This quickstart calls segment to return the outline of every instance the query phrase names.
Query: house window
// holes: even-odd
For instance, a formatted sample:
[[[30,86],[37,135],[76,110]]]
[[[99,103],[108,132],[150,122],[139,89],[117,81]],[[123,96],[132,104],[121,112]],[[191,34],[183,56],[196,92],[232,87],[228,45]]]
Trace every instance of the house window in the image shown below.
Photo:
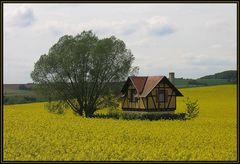
[[[158,90],[158,95],[157,99],[158,97],[158,102],[166,102],[167,100],[167,92],[164,90]]]
[[[136,102],[136,90],[132,89],[131,91],[131,95],[130,100],[132,102]]]

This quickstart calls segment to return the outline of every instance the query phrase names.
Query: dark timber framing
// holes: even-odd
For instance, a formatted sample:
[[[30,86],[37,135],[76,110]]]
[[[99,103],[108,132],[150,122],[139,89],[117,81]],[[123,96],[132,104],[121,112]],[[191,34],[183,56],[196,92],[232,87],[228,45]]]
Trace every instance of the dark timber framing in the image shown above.
[[[153,98],[152,91],[151,94],[152,100],[155,108],[156,110],[156,105],[154,99]]]
[[[172,99],[173,95],[173,89],[170,96],[170,100],[169,100],[167,108],[168,108]],[[168,97],[169,97],[169,96],[168,95]]]
[[[174,85],[164,76],[157,78],[160,76],[153,76],[148,82],[148,77],[142,77],[146,79],[146,80],[135,78],[137,79],[128,79],[123,88],[121,91],[124,94],[123,99],[123,103],[122,107],[123,111],[143,111],[154,112],[175,111],[176,109],[176,96],[182,96],[182,95]],[[160,92],[162,92],[163,91],[163,98],[160,99],[165,101],[159,101]],[[160,80],[154,82],[154,78]],[[132,97],[136,95],[136,97]],[[128,87],[131,86],[131,88]],[[130,77],[133,78],[135,77]],[[144,87],[147,86],[146,88]]]
[[[147,108],[146,108],[148,111],[148,94],[146,97]]]
[[[166,107],[165,103],[166,105],[165,101],[166,102],[165,98],[166,100],[166,95],[165,94],[167,93],[164,93],[164,109],[166,108]],[[166,91],[165,88],[166,90],[165,86],[165,83],[163,83],[164,87],[164,92]]]
[[[146,106],[144,98],[140,98],[143,102],[144,108],[146,108]]]
[[[159,97],[158,93],[159,95],[158,91],[159,93],[159,86],[156,90],[156,100],[158,104],[158,108],[156,109],[160,109],[160,104],[158,100],[158,95]]]

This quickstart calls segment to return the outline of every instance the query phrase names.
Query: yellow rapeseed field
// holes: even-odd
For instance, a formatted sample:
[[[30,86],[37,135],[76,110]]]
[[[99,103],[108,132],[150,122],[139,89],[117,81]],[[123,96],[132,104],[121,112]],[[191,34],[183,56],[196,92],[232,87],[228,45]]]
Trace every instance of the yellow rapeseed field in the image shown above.
[[[185,107],[183,101],[187,96],[199,99],[200,113],[199,117],[193,120],[179,121],[162,120],[156,121],[130,120],[132,121],[123,120],[87,118],[82,118],[73,114],[69,110],[63,115],[51,114],[44,109],[44,103],[37,103],[18,105],[5,105],[3,118],[4,128],[4,138],[3,153],[4,160],[156,160],[160,161],[167,160],[237,160],[237,127],[236,114],[237,108],[236,103],[236,85],[223,85],[219,86],[180,89],[185,97],[177,99],[177,112],[183,112]]]

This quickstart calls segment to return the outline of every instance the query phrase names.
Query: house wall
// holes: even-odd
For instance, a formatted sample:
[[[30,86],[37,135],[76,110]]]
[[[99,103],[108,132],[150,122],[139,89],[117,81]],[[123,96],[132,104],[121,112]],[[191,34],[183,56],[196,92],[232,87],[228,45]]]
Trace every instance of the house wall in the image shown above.
[[[138,98],[136,102],[132,102],[130,101],[131,99],[131,89],[134,89],[135,90],[134,86],[131,84],[128,89],[128,93],[127,96],[123,98],[122,108],[128,108],[141,109],[145,109],[144,104],[142,98]]]
[[[159,84],[149,93],[149,95],[145,98],[143,98],[143,101],[145,105],[146,109],[150,110],[148,111],[153,111],[157,109],[162,110],[167,108],[171,108],[172,109],[176,108],[176,94],[173,90],[173,89],[169,87],[169,85],[163,83],[163,82]],[[162,90],[166,90],[167,93],[166,100],[167,98],[166,102],[159,102],[157,101],[157,97],[158,89]]]
[[[143,98],[139,98],[139,109],[145,109],[145,104],[144,106]]]

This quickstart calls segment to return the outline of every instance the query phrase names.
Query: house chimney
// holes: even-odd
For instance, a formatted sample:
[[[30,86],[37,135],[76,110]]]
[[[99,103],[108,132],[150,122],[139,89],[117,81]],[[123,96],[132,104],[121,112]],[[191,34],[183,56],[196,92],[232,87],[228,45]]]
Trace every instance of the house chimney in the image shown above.
[[[173,85],[175,81],[174,72],[169,72],[169,80]]]

